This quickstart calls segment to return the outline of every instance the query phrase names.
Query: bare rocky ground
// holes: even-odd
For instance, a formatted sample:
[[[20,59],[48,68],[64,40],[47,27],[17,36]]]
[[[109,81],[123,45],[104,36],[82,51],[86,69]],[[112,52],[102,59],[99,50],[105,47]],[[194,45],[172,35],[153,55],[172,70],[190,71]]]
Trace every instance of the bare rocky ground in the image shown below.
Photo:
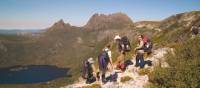
[[[128,67],[125,72],[118,73],[118,77],[117,82],[108,82],[105,84],[104,84],[99,81],[95,81],[97,82],[91,84],[87,84],[86,85],[85,80],[81,79],[73,84],[62,87],[60,88],[92,88],[95,86],[93,85],[98,85],[102,88],[146,88],[146,87],[148,88],[147,84],[149,83],[149,79],[148,75],[139,75],[139,68],[137,68],[133,65],[135,65],[135,58],[133,61],[134,64],[129,66]],[[172,51],[174,49],[166,48],[160,48],[156,50],[155,49],[151,56],[145,59],[146,60],[151,60],[153,65],[152,66],[148,66],[146,65],[144,69],[150,69],[148,70],[153,71],[154,67],[160,65],[162,67],[168,67],[169,65],[165,62],[164,55],[167,53]],[[124,82],[120,81],[122,80],[120,79],[124,77],[128,77],[131,78],[131,79]],[[109,73],[106,74],[109,75]]]

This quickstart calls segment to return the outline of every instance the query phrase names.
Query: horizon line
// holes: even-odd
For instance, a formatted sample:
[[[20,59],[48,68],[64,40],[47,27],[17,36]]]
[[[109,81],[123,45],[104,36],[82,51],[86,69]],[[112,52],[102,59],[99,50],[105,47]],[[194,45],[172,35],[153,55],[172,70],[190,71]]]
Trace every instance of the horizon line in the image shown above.
[[[22,28],[15,26],[17,27],[9,27],[11,28],[7,27],[1,27],[0,30],[42,30],[46,29],[50,27],[55,23],[62,19],[66,25],[68,23],[72,26],[81,27],[82,27],[88,23],[88,22],[91,18],[94,14],[101,14],[108,15],[117,13],[121,12],[122,13],[126,14],[133,22],[134,23],[145,21],[157,21],[158,22],[163,20],[174,15],[185,13],[197,11],[200,11],[198,10],[194,10],[192,11],[188,11],[172,14],[170,16],[164,17],[160,19],[136,19],[132,20],[134,19],[126,13],[119,11],[119,12],[109,13],[99,13],[97,12],[93,14],[89,17],[89,20],[88,20],[84,23],[82,22],[78,24],[71,22],[68,21],[68,22],[64,19],[62,18],[56,20],[58,21],[50,22],[49,22],[48,26],[42,27],[29,27],[31,28],[21,27]]]

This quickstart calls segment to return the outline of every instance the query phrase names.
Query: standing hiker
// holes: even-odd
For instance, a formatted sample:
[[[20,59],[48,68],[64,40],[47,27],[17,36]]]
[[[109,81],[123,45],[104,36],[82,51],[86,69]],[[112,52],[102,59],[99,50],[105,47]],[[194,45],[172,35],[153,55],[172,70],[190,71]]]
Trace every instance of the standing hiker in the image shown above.
[[[129,40],[127,36],[120,37],[119,35],[116,35],[114,39],[117,43],[118,47],[118,52],[119,50],[120,54],[124,54],[125,56],[126,52],[130,52],[131,48]]]
[[[106,48],[104,48],[103,52],[98,56],[99,68],[101,75],[102,82],[105,83],[107,82],[105,75],[105,74],[108,68],[110,71],[113,70],[113,66],[111,53],[110,48],[112,46],[108,45],[107,44]]]
[[[124,71],[125,70],[124,63],[126,52],[130,52],[131,48],[129,40],[127,36],[120,37],[119,35],[116,35],[114,39],[117,43],[118,47],[118,50],[120,54],[118,58],[117,59],[118,63],[117,68],[118,68]]]

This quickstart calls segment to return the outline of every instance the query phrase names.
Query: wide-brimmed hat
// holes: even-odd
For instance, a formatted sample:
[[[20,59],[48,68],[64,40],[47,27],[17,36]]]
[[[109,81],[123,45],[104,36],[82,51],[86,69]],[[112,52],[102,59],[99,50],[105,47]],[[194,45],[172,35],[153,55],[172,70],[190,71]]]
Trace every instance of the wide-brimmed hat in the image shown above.
[[[94,62],[93,58],[90,57],[88,60],[89,63],[93,64]]]
[[[117,34],[114,38],[114,40],[120,39],[122,38],[118,35]]]

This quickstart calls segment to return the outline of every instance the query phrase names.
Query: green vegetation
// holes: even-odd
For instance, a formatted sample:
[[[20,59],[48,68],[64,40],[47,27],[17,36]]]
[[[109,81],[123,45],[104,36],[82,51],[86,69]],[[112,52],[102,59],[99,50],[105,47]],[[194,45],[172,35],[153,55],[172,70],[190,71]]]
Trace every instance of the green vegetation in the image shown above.
[[[148,75],[150,73],[150,69],[146,68],[142,69],[139,70],[139,75]]]
[[[199,88],[200,86],[200,62],[199,58],[200,54],[200,45],[199,47],[200,42],[200,38],[194,38],[196,39],[191,39],[181,43],[176,46],[178,47],[175,47],[175,55],[177,56],[172,55],[172,53],[170,53],[167,55],[166,56],[167,62],[169,63],[170,67],[168,68],[163,68],[157,67],[154,72],[152,72],[150,76],[150,80],[153,84],[152,87],[163,88],[168,88],[172,87],[177,88]]]
[[[101,88],[101,85],[99,84],[93,84],[89,86],[84,86],[81,88]]]
[[[18,35],[12,35],[0,34],[0,40],[3,41],[3,40],[6,41],[19,41],[30,40],[31,38]]]
[[[174,29],[170,31],[164,32],[166,31],[157,34],[157,35],[153,37],[155,38],[153,38],[155,43],[157,43],[163,46],[167,46],[169,43],[176,43],[184,41],[190,38],[189,36],[190,32],[189,33],[190,30],[189,29],[177,28],[175,29]]]
[[[123,76],[125,77],[121,77],[120,82],[124,83],[128,81],[132,80],[134,79],[128,76]]]

